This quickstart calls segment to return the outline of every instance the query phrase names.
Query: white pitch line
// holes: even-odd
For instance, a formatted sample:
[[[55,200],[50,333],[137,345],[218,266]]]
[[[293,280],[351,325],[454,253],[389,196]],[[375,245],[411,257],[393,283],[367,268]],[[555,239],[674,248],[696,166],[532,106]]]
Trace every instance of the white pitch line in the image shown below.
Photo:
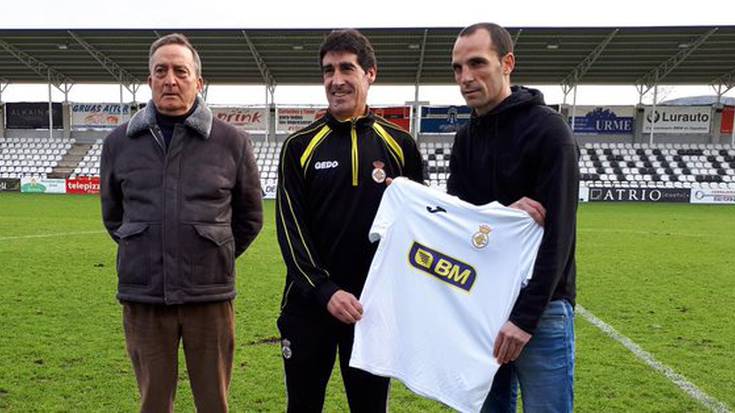
[[[653,355],[644,350],[631,340],[600,319],[580,305],[576,305],[576,313],[580,315],[586,320],[598,328],[610,337],[621,344],[647,365],[663,375],[694,399],[706,406],[710,411],[718,413],[732,413],[727,405],[702,391],[695,385],[669,367],[656,360]]]
[[[64,233],[44,234],[32,235],[16,236],[0,237],[0,241],[13,240],[22,239],[43,238],[58,237],[67,236],[80,235],[99,234],[107,232],[105,231],[83,231],[81,232],[70,232]]]

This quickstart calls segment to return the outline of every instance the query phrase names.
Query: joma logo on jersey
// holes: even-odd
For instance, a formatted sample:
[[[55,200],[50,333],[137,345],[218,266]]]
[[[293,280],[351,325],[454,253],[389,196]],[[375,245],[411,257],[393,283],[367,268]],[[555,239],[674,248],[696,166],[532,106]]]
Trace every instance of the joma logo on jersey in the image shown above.
[[[452,285],[467,291],[471,289],[476,277],[476,271],[472,266],[448,256],[442,253],[427,247],[417,242],[414,242],[409,253],[409,261],[412,266],[437,278]]]
[[[334,160],[336,161],[324,161],[316,162],[314,165],[314,169],[318,170],[325,169],[335,168],[339,165],[338,161]]]

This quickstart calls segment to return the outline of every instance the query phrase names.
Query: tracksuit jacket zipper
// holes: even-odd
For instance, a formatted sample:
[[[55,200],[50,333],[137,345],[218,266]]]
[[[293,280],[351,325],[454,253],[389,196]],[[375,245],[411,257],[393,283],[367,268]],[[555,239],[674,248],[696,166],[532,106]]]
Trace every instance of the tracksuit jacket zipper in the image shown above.
[[[356,127],[356,123],[357,119],[353,118],[351,121],[351,153],[352,175],[352,186],[354,187],[358,186],[358,174],[359,170],[358,161],[358,148]]]

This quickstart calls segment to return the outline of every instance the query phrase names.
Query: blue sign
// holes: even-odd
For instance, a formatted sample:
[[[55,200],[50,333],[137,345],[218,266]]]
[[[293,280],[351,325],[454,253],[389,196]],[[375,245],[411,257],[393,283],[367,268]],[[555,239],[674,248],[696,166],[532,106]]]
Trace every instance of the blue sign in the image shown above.
[[[619,116],[609,108],[595,107],[594,109],[583,116],[576,116],[574,124],[574,132],[581,134],[632,134],[633,130],[633,117],[629,116]]]
[[[460,129],[463,125],[469,121],[472,110],[467,106],[423,106],[421,110],[420,132],[425,133],[453,133]]]

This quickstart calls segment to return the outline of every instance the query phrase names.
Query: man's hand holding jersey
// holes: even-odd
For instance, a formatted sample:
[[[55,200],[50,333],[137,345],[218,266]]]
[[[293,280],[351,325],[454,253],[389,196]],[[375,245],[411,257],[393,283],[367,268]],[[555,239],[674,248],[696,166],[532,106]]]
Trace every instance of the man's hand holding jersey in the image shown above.
[[[340,321],[347,324],[353,324],[360,320],[363,313],[363,309],[362,305],[354,295],[344,290],[338,290],[331,297],[327,305],[327,309],[331,315]]]
[[[546,210],[542,204],[530,198],[527,197],[523,197],[510,205],[510,208],[513,208],[521,210],[529,214],[539,225],[544,226],[546,215]]]

